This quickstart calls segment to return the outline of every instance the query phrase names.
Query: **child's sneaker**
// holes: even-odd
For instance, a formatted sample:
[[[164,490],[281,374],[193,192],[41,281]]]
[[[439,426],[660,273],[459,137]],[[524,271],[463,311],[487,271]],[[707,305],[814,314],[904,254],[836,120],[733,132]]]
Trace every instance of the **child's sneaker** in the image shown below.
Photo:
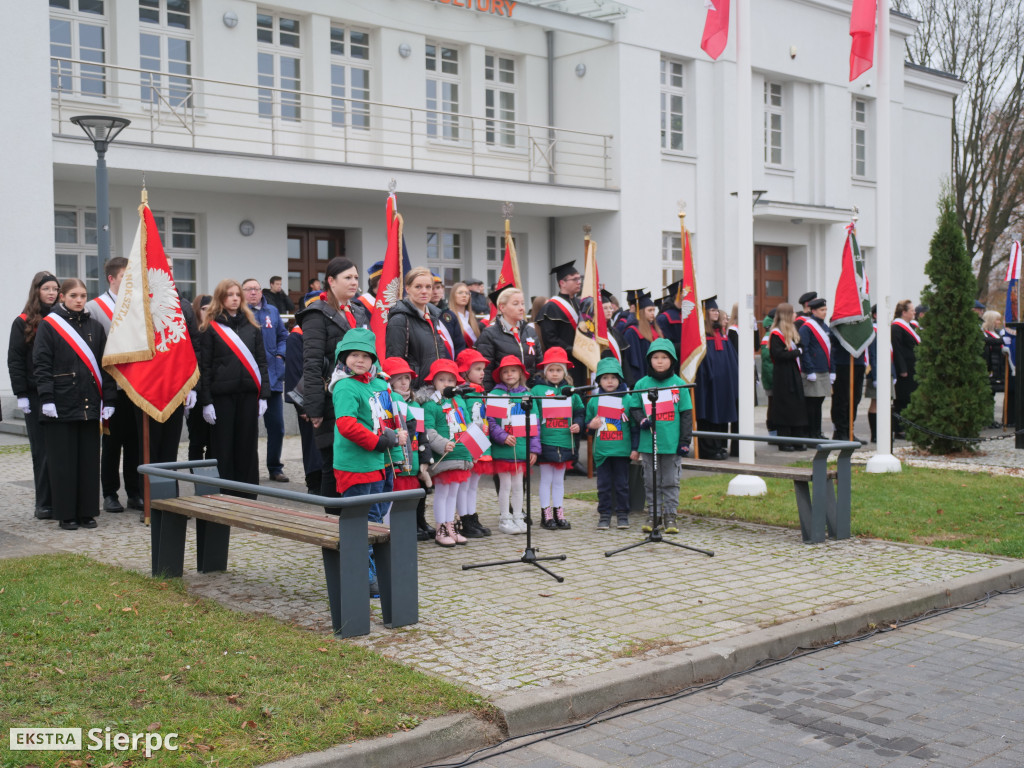
[[[675,514],[666,514],[664,520],[664,529],[666,534],[677,534],[679,531]]]
[[[654,524],[653,521],[653,516],[648,515],[647,519],[643,526],[641,530],[646,533],[649,533],[653,531]]]
[[[619,512],[617,515],[617,529],[629,529],[629,516],[628,512]]]
[[[597,527],[598,530],[609,530],[611,522],[611,514],[603,511],[600,515]]]
[[[525,514],[523,510],[519,510],[513,514],[513,521],[517,528],[517,533],[522,534],[527,533],[527,524],[525,518]]]
[[[500,517],[498,529],[502,533],[512,535],[518,534],[520,532],[518,526],[512,516],[512,515],[507,512],[503,512]]]

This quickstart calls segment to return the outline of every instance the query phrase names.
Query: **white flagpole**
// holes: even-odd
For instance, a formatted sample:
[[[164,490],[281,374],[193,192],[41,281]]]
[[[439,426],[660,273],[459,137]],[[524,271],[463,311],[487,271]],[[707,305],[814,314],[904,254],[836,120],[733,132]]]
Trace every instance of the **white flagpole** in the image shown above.
[[[878,312],[877,317],[877,365],[876,384],[878,408],[876,454],[867,461],[866,471],[873,473],[901,472],[901,463],[892,453],[891,394],[892,387],[891,368],[891,342],[890,329],[894,306],[891,295],[892,220],[891,215],[892,188],[891,145],[891,76],[889,0],[879,0],[877,7],[875,59],[875,76],[877,80],[878,162],[876,197],[877,240],[876,247]]]
[[[739,433],[754,434],[754,398],[753,335],[751,331],[751,318],[753,307],[754,271],[752,137],[752,89],[750,0],[735,0],[736,80],[736,135],[737,243],[737,283],[742,291],[738,299],[739,418]],[[729,495],[763,495],[768,491],[764,480],[756,476],[739,475],[730,480],[728,491]],[[755,442],[740,440],[739,457],[742,463],[755,463]]]

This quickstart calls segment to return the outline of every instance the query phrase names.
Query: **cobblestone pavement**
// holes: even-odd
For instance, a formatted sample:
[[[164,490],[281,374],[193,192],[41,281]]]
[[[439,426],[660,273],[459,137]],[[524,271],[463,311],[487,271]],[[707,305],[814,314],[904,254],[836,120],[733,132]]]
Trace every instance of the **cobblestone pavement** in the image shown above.
[[[534,540],[542,555],[566,553],[568,560],[549,564],[566,580],[562,585],[524,564],[462,572],[462,564],[519,557],[526,538],[497,534],[494,493],[485,479],[480,492],[480,517],[496,531],[493,537],[447,551],[429,542],[420,545],[420,624],[399,630],[383,630],[376,606],[372,634],[357,641],[393,658],[491,694],[554,684],[681,648],[734,636],[841,606],[859,603],[998,566],[1006,561],[986,556],[857,539],[805,547],[797,531],[725,521],[683,518],[678,541],[716,552],[713,558],[663,545],[648,545],[608,559],[603,551],[642,539],[637,517],[629,531],[598,532],[592,503],[567,501],[572,531],[538,531]],[[228,572],[204,575],[186,569],[185,580],[194,591],[240,610],[263,612],[319,632],[329,632],[329,615],[320,554],[314,547],[234,530]],[[133,513],[100,515],[97,530],[59,531],[54,522],[34,520],[30,457],[25,449],[6,447],[0,450],[0,537],[5,532],[143,572],[150,568],[149,534]],[[298,439],[285,438],[285,472],[293,478],[302,477]]]
[[[730,768],[800,766],[804,768],[902,767],[1017,768],[1024,763],[1024,649],[1019,631],[1024,622],[1024,593],[996,596],[980,607],[954,611],[860,641],[804,656],[728,680],[720,686],[531,744],[537,737],[525,737],[477,755],[484,758],[473,765],[503,768],[584,768],[659,766]],[[445,765],[458,765],[464,756],[445,761]],[[529,744],[501,755],[496,751]]]

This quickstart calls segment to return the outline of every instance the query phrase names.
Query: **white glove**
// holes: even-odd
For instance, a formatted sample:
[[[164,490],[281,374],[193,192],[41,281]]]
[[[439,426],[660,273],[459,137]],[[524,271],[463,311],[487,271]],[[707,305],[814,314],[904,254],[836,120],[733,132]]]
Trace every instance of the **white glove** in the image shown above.
[[[56,406],[52,403],[47,403],[42,405],[41,410],[42,414],[47,417],[56,419],[58,416]]]
[[[195,407],[197,399],[197,396],[195,390],[191,390],[186,394],[185,408],[186,412],[189,411]]]
[[[835,373],[829,373],[830,383],[834,384],[836,380],[837,374]]]
[[[205,421],[210,425],[214,425],[216,421],[216,414],[214,404],[210,404],[203,407],[202,415]]]
[[[807,375],[807,380],[811,382],[817,381],[816,380],[816,373],[812,372]]]
[[[28,398],[17,398],[17,407],[26,415],[30,413],[31,411],[30,403]]]
[[[262,418],[266,412],[268,405],[268,401],[264,399],[258,399],[258,417]]]
[[[101,409],[101,419],[105,421],[110,419],[115,412],[115,408],[111,406],[106,406]]]

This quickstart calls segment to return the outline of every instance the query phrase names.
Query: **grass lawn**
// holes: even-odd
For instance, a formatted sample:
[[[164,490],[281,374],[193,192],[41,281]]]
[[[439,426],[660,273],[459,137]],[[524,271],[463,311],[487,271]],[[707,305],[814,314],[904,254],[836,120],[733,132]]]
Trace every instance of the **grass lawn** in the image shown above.
[[[861,467],[853,467],[851,523],[853,535],[1019,558],[1024,555],[1024,482],[1018,477],[912,467],[904,467],[900,474],[869,474]],[[698,477],[684,476],[680,496],[680,510],[693,515],[799,528],[792,481],[767,479],[768,494],[761,497],[736,497],[725,495],[731,475],[716,475]],[[573,498],[597,501],[596,491],[573,495]]]
[[[192,765],[251,766],[349,741],[410,729],[424,719],[459,711],[485,710],[483,700],[456,687],[393,662],[367,650],[262,617],[238,613],[188,594],[179,580],[161,581],[63,553],[0,562],[0,750],[2,766],[87,766]],[[179,750],[154,752],[150,761],[139,751],[8,751],[8,727],[82,727],[84,745],[90,728],[110,729],[111,733],[179,733]]]

